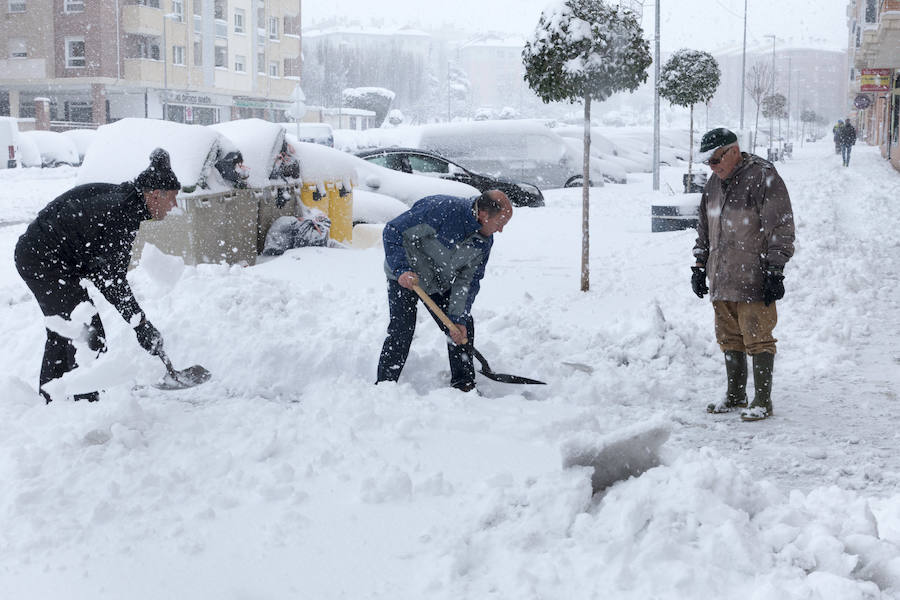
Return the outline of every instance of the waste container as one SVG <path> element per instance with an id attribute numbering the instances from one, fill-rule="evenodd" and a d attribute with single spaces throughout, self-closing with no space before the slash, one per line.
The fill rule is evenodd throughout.
<path id="1" fill-rule="evenodd" d="M 294 185 L 259 188 L 254 188 L 252 191 L 258 203 L 257 252 L 261 254 L 265 246 L 266 236 L 273 222 L 281 216 L 298 216 L 298 203 L 301 196 L 301 185 L 295 183 Z"/>
<path id="2" fill-rule="evenodd" d="M 352 243 L 353 219 L 353 209 L 352 190 L 348 190 L 341 182 L 326 184 L 329 200 L 328 215 L 331 221 L 330 238 L 339 242 Z"/>
<path id="3" fill-rule="evenodd" d="M 314 208 L 320 210 L 323 214 L 328 215 L 330 199 L 326 188 L 323 192 L 316 183 L 305 183 L 302 185 L 300 199 L 302 204 L 310 208 Z"/>
<path id="4" fill-rule="evenodd" d="M 178 205 L 183 209 L 180 215 L 169 214 L 161 221 L 146 221 L 142 222 L 132 250 L 132 265 L 136 265 L 140 258 L 144 244 L 151 243 L 166 254 L 182 257 L 187 265 L 202 263 L 255 265 L 257 254 L 258 222 L 259 204 L 252 188 L 225 192 L 179 198 Z"/>
<path id="5" fill-rule="evenodd" d="M 683 230 L 697 227 L 699 220 L 699 205 L 700 195 L 696 194 L 696 201 L 683 204 L 659 205 L 651 205 L 651 232 L 665 232 Z"/>

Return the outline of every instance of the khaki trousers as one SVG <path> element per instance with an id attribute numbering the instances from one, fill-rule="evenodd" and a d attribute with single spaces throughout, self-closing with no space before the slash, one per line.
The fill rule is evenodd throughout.
<path id="1" fill-rule="evenodd" d="M 715 332 L 718 343 L 722 351 L 738 351 L 753 355 L 765 352 L 775 354 L 777 340 L 772 336 L 777 320 L 776 306 L 774 302 L 767 306 L 762 302 L 745 302 L 713 301 L 715 319 Z"/>

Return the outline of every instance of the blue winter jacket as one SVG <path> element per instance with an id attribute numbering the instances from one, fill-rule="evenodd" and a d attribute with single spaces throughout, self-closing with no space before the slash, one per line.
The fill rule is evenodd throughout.
<path id="1" fill-rule="evenodd" d="M 481 226 L 477 219 L 474 206 L 476 197 L 462 198 L 444 195 L 424 197 L 415 203 L 412 208 L 386 224 L 383 234 L 385 254 L 385 270 L 388 277 L 395 280 L 406 271 L 414 271 L 418 276 L 420 285 L 427 294 L 450 292 L 448 315 L 454 323 L 462 323 L 470 313 L 473 302 L 478 293 L 493 242 L 493 236 L 484 236 L 479 233 Z"/>

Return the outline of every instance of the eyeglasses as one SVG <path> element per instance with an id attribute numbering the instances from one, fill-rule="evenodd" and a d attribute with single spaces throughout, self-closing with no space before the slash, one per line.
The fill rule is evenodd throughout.
<path id="1" fill-rule="evenodd" d="M 713 166 L 720 164 L 724 158 L 725 155 L 730 151 L 733 146 L 729 146 L 728 148 L 717 157 L 711 157 L 707 160 L 703 162 L 708 165 Z"/>

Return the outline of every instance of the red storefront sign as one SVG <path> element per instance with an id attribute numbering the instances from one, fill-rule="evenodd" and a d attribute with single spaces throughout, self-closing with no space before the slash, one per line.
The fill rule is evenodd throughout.
<path id="1" fill-rule="evenodd" d="M 892 69 L 861 69 L 860 74 L 860 92 L 874 92 L 887 91 L 890 89 Z"/>

